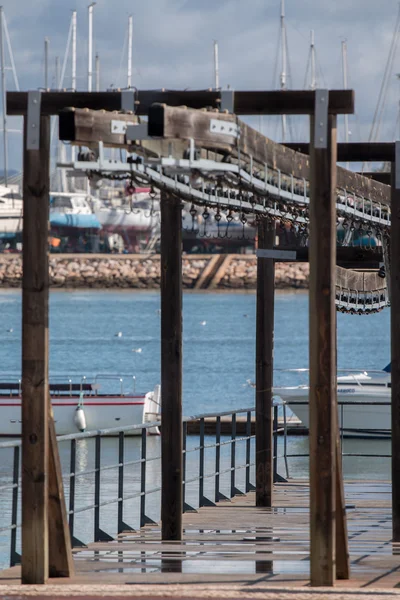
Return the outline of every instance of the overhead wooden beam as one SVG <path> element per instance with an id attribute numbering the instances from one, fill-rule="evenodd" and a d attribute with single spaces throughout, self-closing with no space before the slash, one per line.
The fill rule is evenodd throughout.
<path id="1" fill-rule="evenodd" d="M 311 91 L 304 91 L 287 90 L 283 91 L 233 91 L 233 113 L 240 115 L 304 114 L 311 114 L 314 109 L 315 92 Z M 134 92 L 135 113 L 142 116 L 147 115 L 150 107 L 155 103 L 164 103 L 173 106 L 186 106 L 197 109 L 208 107 L 221 108 L 221 92 L 210 90 L 141 90 Z M 113 110 L 121 110 L 121 91 L 101 92 L 74 92 L 52 91 L 42 93 L 42 110 L 44 114 L 55 115 L 67 107 Z M 354 92 L 350 90 L 337 90 L 330 92 L 329 109 L 333 114 L 352 114 L 354 110 Z M 7 92 L 7 114 L 14 116 L 27 114 L 27 92 Z"/>
<path id="2" fill-rule="evenodd" d="M 389 186 L 390 184 L 391 186 L 391 176 L 390 172 L 380 172 L 376 171 L 378 172 L 367 172 L 359 173 L 359 174 Z"/>
<path id="3" fill-rule="evenodd" d="M 394 143 L 390 142 L 352 142 L 350 143 L 338 143 L 338 162 L 390 162 L 394 160 Z M 285 146 L 291 149 L 305 154 L 309 154 L 309 144 L 305 143 L 286 143 Z"/>
<path id="4" fill-rule="evenodd" d="M 309 180 L 309 157 L 288 148 L 269 139 L 232 115 L 211 111 L 202 111 L 158 105 L 153 105 L 149 112 L 149 132 L 155 139 L 138 142 L 134 149 L 139 152 L 156 155 L 171 155 L 176 158 L 181 158 L 190 138 L 193 138 L 199 147 L 217 151 L 222 155 L 227 153 L 237 157 L 239 150 L 241 157 L 252 156 L 254 161 L 259 163 L 262 170 L 265 165 L 297 178 Z M 60 139 L 82 145 L 92 145 L 101 140 L 106 145 L 133 149 L 133 145 L 127 144 L 125 136 L 112 131 L 112 120 L 130 121 L 134 120 L 134 116 L 77 109 L 65 111 L 60 114 Z M 390 204 L 390 188 L 351 171 L 337 167 L 337 184 L 339 188 L 384 204 Z M 223 133 L 215 134 L 212 129 L 212 121 L 226 123 L 228 128 L 233 125 L 240 127 L 240 138 Z"/>

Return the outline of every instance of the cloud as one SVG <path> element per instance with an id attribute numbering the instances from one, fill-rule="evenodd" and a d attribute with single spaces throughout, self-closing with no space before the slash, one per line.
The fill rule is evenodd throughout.
<path id="1" fill-rule="evenodd" d="M 124 86 L 126 82 L 127 48 L 126 40 L 128 15 L 134 13 L 133 73 L 134 85 L 140 88 L 205 88 L 213 85 L 213 39 L 219 42 L 221 83 L 237 89 L 268 89 L 278 86 L 279 67 L 276 63 L 279 35 L 280 0 L 151 0 L 136 4 L 129 0 L 98 0 L 94 10 L 95 52 L 99 53 L 101 64 L 101 88 Z M 309 46 L 310 29 L 314 28 L 321 86 L 342 87 L 341 62 L 341 40 L 347 38 L 349 73 L 349 83 L 356 91 L 356 117 L 349 118 L 353 139 L 367 139 L 393 34 L 397 11 L 397 0 L 386 0 L 384 5 L 373 0 L 286 0 L 286 17 L 292 87 L 303 89 Z M 59 0 L 19 0 L 12 2 L 5 0 L 4 5 L 21 89 L 32 89 L 43 85 L 43 41 L 45 36 L 50 37 L 50 76 L 54 83 L 56 55 L 63 61 L 72 9 L 78 10 L 78 88 L 85 89 L 87 78 L 87 0 L 76 0 L 67 5 Z M 381 133 L 386 139 L 393 139 L 400 92 L 399 86 L 393 73 Z M 14 134 L 10 142 L 11 166 L 20 167 L 20 140 Z M 71 86 L 71 65 L 69 59 L 64 86 Z M 12 77 L 8 70 L 7 81 L 12 89 Z M 308 127 L 298 127 L 305 136 Z M 268 133 L 275 130 L 276 126 L 268 126 Z"/>

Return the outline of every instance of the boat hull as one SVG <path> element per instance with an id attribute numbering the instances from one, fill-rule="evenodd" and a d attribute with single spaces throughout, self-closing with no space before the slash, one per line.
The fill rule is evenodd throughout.
<path id="1" fill-rule="evenodd" d="M 366 386 L 349 386 L 337 392 L 339 425 L 341 433 L 344 437 L 366 437 L 385 438 L 391 436 L 391 390 L 387 387 L 378 388 Z M 305 427 L 309 429 L 309 387 L 280 388 L 274 389 L 274 394 L 282 399 L 291 410 L 302 422 Z"/>
<path id="2" fill-rule="evenodd" d="M 94 396 L 81 400 L 79 396 L 68 396 L 57 398 L 52 398 L 52 403 L 57 436 L 80 432 L 75 418 L 78 407 L 83 407 L 86 426 L 85 430 L 90 431 L 94 430 L 125 427 L 140 424 L 144 422 L 154 421 L 158 418 L 156 410 L 152 405 L 153 399 L 152 392 L 145 395 L 137 396 Z M 21 397 L 4 397 L 0 398 L 0 436 L 6 436 L 17 437 L 21 435 Z M 140 435 L 142 430 L 130 431 L 126 435 Z M 151 430 L 150 434 L 159 432 Z"/>

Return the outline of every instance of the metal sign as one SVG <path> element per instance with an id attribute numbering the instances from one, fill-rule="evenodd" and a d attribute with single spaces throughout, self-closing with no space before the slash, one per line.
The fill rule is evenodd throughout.
<path id="1" fill-rule="evenodd" d="M 256 256 L 257 254 L 257 258 L 264 258 L 282 261 L 295 261 L 297 256 L 296 251 L 283 250 L 273 249 L 257 249 Z"/>
<path id="2" fill-rule="evenodd" d="M 41 91 L 34 90 L 32 91 L 28 91 L 27 123 L 27 140 L 26 144 L 27 150 L 39 150 L 40 146 L 40 127 L 41 105 Z"/>

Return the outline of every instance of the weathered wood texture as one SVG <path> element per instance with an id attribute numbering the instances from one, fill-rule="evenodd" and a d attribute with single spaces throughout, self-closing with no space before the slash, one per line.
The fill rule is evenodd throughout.
<path id="1" fill-rule="evenodd" d="M 257 258 L 257 265 L 256 350 L 256 506 L 272 507 L 273 498 L 273 418 L 272 414 L 273 358 L 274 316 L 274 287 L 275 269 L 273 259 Z M 275 226 L 266 220 L 261 220 L 258 225 L 258 248 L 263 249 L 273 248 L 275 237 Z"/>
<path id="2" fill-rule="evenodd" d="M 269 114 L 311 114 L 314 109 L 314 99 L 315 95 L 313 91 L 304 91 L 287 90 L 283 91 L 235 91 L 234 96 L 234 113 L 244 115 Z M 207 107 L 221 108 L 221 92 L 208 90 L 140 90 L 135 92 L 135 112 L 139 115 L 147 115 L 150 107 L 155 103 L 164 103 L 173 106 L 188 106 L 195 109 Z M 42 113 L 52 115 L 57 114 L 66 107 L 112 110 L 121 110 L 121 92 L 58 92 L 47 92 L 42 94 Z M 330 93 L 329 111 L 336 114 L 352 114 L 354 110 L 354 92 L 350 90 L 335 90 Z M 12 115 L 25 115 L 27 110 L 27 92 L 7 92 L 7 114 Z"/>
<path id="3" fill-rule="evenodd" d="M 386 279 L 379 277 L 378 273 L 370 272 L 356 271 L 342 268 L 337 266 L 336 269 L 336 276 L 335 280 L 338 287 L 345 288 L 351 290 L 357 290 L 361 292 L 365 292 L 386 289 Z"/>
<path id="4" fill-rule="evenodd" d="M 26 150 L 26 118 L 24 127 L 23 186 L 24 219 L 23 234 L 22 332 L 22 582 L 29 584 L 47 583 L 48 575 L 48 465 L 49 455 L 48 432 L 48 301 L 49 293 L 48 252 L 50 129 L 50 117 L 42 117 L 40 123 L 40 150 Z"/>
<path id="5" fill-rule="evenodd" d="M 60 114 L 60 139 L 90 146 L 99 141 L 109 146 L 136 149 L 144 154 L 159 155 L 171 155 L 176 158 L 181 158 L 190 138 L 194 138 L 197 144 L 206 149 L 215 150 L 222 154 L 227 153 L 237 157 L 239 149 L 242 157 L 250 156 L 264 168 L 264 164 L 298 178 L 309 179 L 309 157 L 270 140 L 232 115 L 216 112 L 192 110 L 180 107 L 176 108 L 163 105 L 156 105 L 151 107 L 149 115 L 149 134 L 157 137 L 161 136 L 166 140 L 146 140 L 135 145 L 127 144 L 124 136 L 112 132 L 111 123 L 112 119 L 134 121 L 134 116 L 99 111 L 69 110 Z M 390 189 L 385 185 L 356 173 L 337 167 L 337 184 L 339 188 L 384 204 L 390 204 Z M 212 133 L 211 124 L 212 119 L 226 122 L 228 129 L 231 124 L 239 124 L 241 133 L 239 139 L 233 136 Z"/>
<path id="6" fill-rule="evenodd" d="M 393 538 L 394 542 L 400 542 L 400 189 L 396 189 L 395 173 L 396 169 L 393 163 L 392 168 L 392 183 L 391 231 L 390 244 L 390 264 L 391 324 L 391 403 L 392 435 L 391 439 L 392 453 L 392 501 L 393 523 Z"/>
<path id="7" fill-rule="evenodd" d="M 52 408 L 50 395 L 48 399 L 49 405 L 49 502 L 48 508 L 49 520 L 49 577 L 72 577 L 74 574 L 74 568 L 70 535 L 64 492 L 61 465 L 59 454 Z"/>
<path id="8" fill-rule="evenodd" d="M 335 478 L 336 460 L 336 413 L 337 409 L 336 392 L 336 332 L 335 285 L 336 218 L 335 211 L 336 171 L 336 118 L 330 114 L 328 122 L 328 147 L 324 149 L 316 149 L 311 143 L 310 216 L 310 234 L 309 243 L 310 249 L 309 340 L 310 390 L 309 399 L 310 421 L 310 527 L 311 549 L 311 583 L 316 586 L 333 585 L 336 579 L 335 560 L 335 498 L 336 482 Z M 314 139 L 314 117 L 310 117 L 310 136 Z"/>
<path id="9" fill-rule="evenodd" d="M 183 475 L 182 452 L 183 447 L 182 416 L 182 268 L 181 264 L 182 246 L 182 213 L 180 200 L 163 192 L 161 198 L 161 385 L 163 402 L 162 419 L 162 485 L 161 504 L 162 540 L 182 540 L 182 530 L 183 497 L 182 493 Z"/>
<path id="10" fill-rule="evenodd" d="M 193 138 L 204 147 L 222 149 L 236 151 L 240 150 L 240 155 L 251 155 L 255 161 L 299 178 L 309 179 L 310 175 L 309 156 L 300 153 L 270 140 L 238 119 L 233 115 L 220 115 L 210 112 L 203 112 L 182 108 L 175 108 L 162 105 L 154 105 L 149 112 L 149 135 L 160 135 L 166 138 Z M 390 200 L 389 188 L 379 183 L 337 166 L 337 187 L 352 193 L 362 195 L 372 200 L 388 204 Z M 236 124 L 240 127 L 240 138 L 228 136 L 217 135 L 213 133 L 211 123 L 212 118 Z"/>
<path id="11" fill-rule="evenodd" d="M 340 162 L 393 162 L 395 155 L 395 144 L 392 142 L 352 142 L 350 143 L 338 143 L 337 148 L 337 160 Z M 284 145 L 291 149 L 304 154 L 309 154 L 309 144 L 305 143 L 287 143 Z"/>

